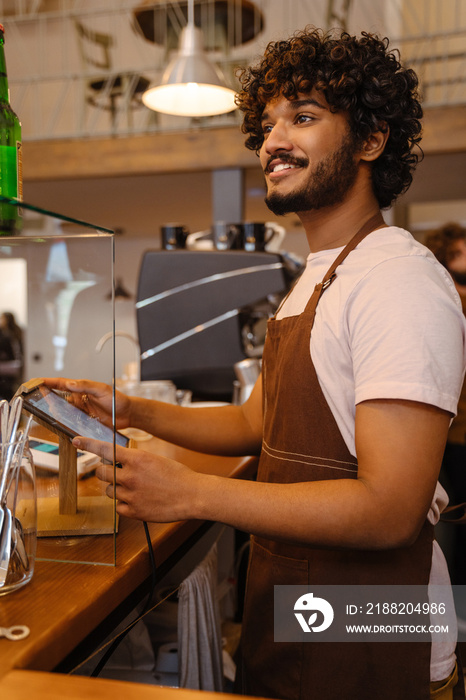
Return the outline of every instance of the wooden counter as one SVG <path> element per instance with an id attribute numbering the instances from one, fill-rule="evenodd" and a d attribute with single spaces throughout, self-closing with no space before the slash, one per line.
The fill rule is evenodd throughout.
<path id="1" fill-rule="evenodd" d="M 29 671 L 12 671 L 2 679 L 2 697 L 9 700 L 63 700 L 105 700 L 113 700 L 121 698 L 128 700 L 220 700 L 238 700 L 238 695 L 215 693 L 204 691 L 171 688 L 104 679 L 80 677 Z"/>
<path id="2" fill-rule="evenodd" d="M 52 671 L 90 634 L 150 577 L 151 572 L 144 529 L 142 522 L 120 517 L 119 531 L 116 537 L 117 553 L 117 566 L 96 564 L 62 563 L 54 561 L 37 561 L 32 581 L 20 590 L 0 597 L 0 626 L 27 625 L 31 631 L 29 637 L 21 641 L 10 641 L 0 637 L 0 678 L 13 668 Z M 252 478 L 257 468 L 257 458 L 218 457 L 188 451 L 154 438 L 139 445 L 141 449 L 157 452 L 186 464 L 196 471 L 237 478 Z M 149 529 L 157 566 L 163 565 L 193 536 L 200 532 L 205 523 L 198 521 L 187 521 L 170 524 L 150 524 Z M 103 538 L 112 538 L 111 534 L 86 538 L 81 547 L 95 548 Z"/>

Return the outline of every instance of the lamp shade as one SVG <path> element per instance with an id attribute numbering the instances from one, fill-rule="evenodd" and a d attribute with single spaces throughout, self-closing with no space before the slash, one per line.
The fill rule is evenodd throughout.
<path id="1" fill-rule="evenodd" d="M 180 47 L 177 54 L 168 65 L 163 74 L 161 84 L 147 90 L 142 97 L 143 103 L 150 109 L 168 114 L 182 116 L 207 116 L 226 113 L 235 110 L 235 91 L 227 87 L 225 79 L 219 68 L 210 62 L 203 49 L 202 31 L 193 25 L 189 23 L 182 31 L 180 38 Z"/>

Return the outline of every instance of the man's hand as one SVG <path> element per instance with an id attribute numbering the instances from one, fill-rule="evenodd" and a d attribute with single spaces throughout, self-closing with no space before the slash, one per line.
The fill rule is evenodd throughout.
<path id="1" fill-rule="evenodd" d="M 113 485 L 114 473 L 113 465 L 101 465 L 96 472 L 99 479 L 108 483 L 106 492 L 109 497 L 117 499 L 116 511 L 121 515 L 149 522 L 171 522 L 196 518 L 196 505 L 197 497 L 204 475 L 195 472 L 184 465 L 165 457 L 155 455 L 141 450 L 129 449 L 117 446 L 115 454 L 118 466 L 115 470 L 115 486 Z M 73 446 L 95 453 L 109 462 L 113 462 L 113 444 L 82 437 L 73 439 Z"/>
<path id="2" fill-rule="evenodd" d="M 112 388 L 107 384 L 85 380 L 76 380 L 64 378 L 43 378 L 44 384 L 52 389 L 69 392 L 68 401 L 93 417 L 97 418 L 105 425 L 113 428 L 112 417 L 112 405 L 113 401 Z M 122 429 L 130 426 L 131 398 L 118 391 L 115 391 L 116 429 Z"/>

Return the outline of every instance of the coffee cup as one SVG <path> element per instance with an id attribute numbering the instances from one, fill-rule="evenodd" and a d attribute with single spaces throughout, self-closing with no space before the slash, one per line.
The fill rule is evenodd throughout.
<path id="1" fill-rule="evenodd" d="M 280 245 L 284 237 L 285 232 L 284 228 L 272 222 L 262 223 L 264 222 L 244 222 L 242 226 L 243 232 L 243 244 L 244 250 L 251 252 L 256 251 L 274 250 L 275 251 L 279 250 Z M 272 247 L 272 241 L 274 244 Z"/>
<path id="2" fill-rule="evenodd" d="M 241 224 L 235 224 L 218 221 L 213 224 L 213 237 L 214 245 L 217 250 L 233 250 L 242 249 L 243 245 L 242 226 Z"/>
<path id="3" fill-rule="evenodd" d="M 161 226 L 162 247 L 166 250 L 184 249 L 186 246 L 186 242 L 189 232 L 183 225 L 170 223 Z"/>

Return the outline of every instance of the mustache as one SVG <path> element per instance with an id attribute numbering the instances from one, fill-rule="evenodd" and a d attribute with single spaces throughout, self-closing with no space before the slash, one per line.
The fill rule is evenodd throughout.
<path id="1" fill-rule="evenodd" d="M 269 172 L 271 164 L 276 160 L 280 160 L 280 162 L 299 167 L 307 167 L 309 164 L 309 159 L 305 158 L 294 157 L 290 155 L 285 153 L 286 154 L 273 155 L 268 158 L 265 169 L 265 172 Z"/>

